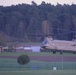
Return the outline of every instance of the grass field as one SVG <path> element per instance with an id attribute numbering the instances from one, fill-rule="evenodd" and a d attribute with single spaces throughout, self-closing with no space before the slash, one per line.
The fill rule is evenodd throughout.
<path id="1" fill-rule="evenodd" d="M 64 53 L 62 54 L 58 53 L 54 54 L 51 52 L 2 52 L 1 54 L 0 52 L 0 56 L 18 56 L 22 54 L 27 54 L 29 56 L 33 56 L 31 55 L 36 56 L 43 56 L 41 55 L 48 56 L 63 56 L 61 55 L 66 56 L 76 56 L 76 54 L 70 53 Z"/>
<path id="2" fill-rule="evenodd" d="M 73 70 L 62 70 L 64 71 L 60 70 L 55 71 L 51 70 L 34 70 L 32 71 L 0 71 L 0 75 L 76 75 L 76 71 L 75 70 L 71 71 Z"/>
<path id="3" fill-rule="evenodd" d="M 35 61 L 35 60 L 32 60 L 30 61 L 31 62 L 25 65 L 20 65 L 18 64 L 16 59 L 5 59 L 5 58 L 0 58 L 0 71 L 23 71 L 23 70 L 53 70 L 54 67 L 56 67 L 57 68 L 57 70 L 62 70 L 63 69 L 63 70 L 76 70 L 76 62 L 63 62 L 63 64 L 62 64 L 62 62 L 44 62 L 44 61 Z M 62 66 L 62 65 L 64 65 Z M 70 66 L 69 66 L 70 65 Z"/>
<path id="4" fill-rule="evenodd" d="M 16 56 L 17 57 L 23 54 L 27 54 L 29 56 L 36 56 L 34 57 L 39 56 L 46 56 L 44 57 L 49 56 L 53 57 L 52 56 L 54 57 L 55 55 L 55 57 L 60 56 L 60 57 L 65 56 L 76 56 L 76 54 L 66 53 L 65 53 L 62 55 L 58 53 L 54 54 L 49 52 L 42 52 L 34 53 L 36 52 L 32 53 L 28 52 L 30 53 L 19 53 L 11 52 L 13 53 L 9 52 L 2 52 L 4 53 L 0 53 L 0 75 L 76 75 L 76 62 L 63 62 L 65 61 L 61 62 L 63 61 L 59 62 L 52 62 L 46 61 L 48 62 L 44 61 L 34 60 L 30 60 L 30 62 L 29 63 L 25 65 L 21 65 L 17 63 L 17 58 L 10 58 L 12 57 L 6 58 L 2 58 L 2 56 L 6 56 L 4 57 L 11 56 Z M 54 67 L 56 67 L 56 70 L 53 70 Z"/>

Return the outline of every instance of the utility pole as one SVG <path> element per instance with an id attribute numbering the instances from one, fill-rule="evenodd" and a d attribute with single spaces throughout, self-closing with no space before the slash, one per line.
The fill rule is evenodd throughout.
<path id="1" fill-rule="evenodd" d="M 62 71 L 63 69 L 63 61 L 64 63 L 63 58 L 63 50 L 62 53 Z"/>

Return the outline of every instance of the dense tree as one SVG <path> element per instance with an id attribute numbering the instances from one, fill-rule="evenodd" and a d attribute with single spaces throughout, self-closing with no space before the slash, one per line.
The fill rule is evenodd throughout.
<path id="1" fill-rule="evenodd" d="M 73 39 L 74 35 L 76 35 L 76 6 L 75 4 L 69 5 L 63 4 L 65 5 L 57 4 L 56 6 L 49 4 L 51 3 L 45 3 L 43 0 L 42 3 L 39 5 L 37 5 L 33 0 L 31 5 L 27 4 L 11 5 L 13 6 L 6 7 L 0 6 L 0 31 L 11 37 L 18 38 L 20 41 L 24 39 L 26 41 L 37 41 L 41 40 L 39 38 L 41 37 L 35 36 L 28 36 L 31 35 L 41 35 L 46 34 L 46 35 L 50 34 L 51 35 L 55 38 L 60 39 L 70 40 Z M 18 41 L 17 39 L 14 41 Z M 74 32 L 71 32 L 72 31 Z"/>

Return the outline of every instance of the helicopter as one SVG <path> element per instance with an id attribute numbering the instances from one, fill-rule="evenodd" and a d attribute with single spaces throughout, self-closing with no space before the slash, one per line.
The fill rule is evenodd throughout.
<path id="1" fill-rule="evenodd" d="M 66 40 L 60 40 L 52 38 L 53 35 L 51 35 L 47 34 L 47 30 L 46 29 L 46 33 L 45 33 L 43 42 L 41 44 L 40 48 L 40 52 L 53 52 L 55 55 L 56 52 L 60 52 L 60 54 L 65 53 L 63 52 L 68 53 L 72 53 L 76 54 L 76 35 L 73 40 L 70 41 Z M 67 34 L 66 35 L 70 33 L 74 33 L 75 35 L 76 32 L 74 31 L 67 30 L 63 29 L 58 29 L 62 31 L 63 31 L 62 36 L 63 34 Z M 40 37 L 44 35 L 30 35 L 32 36 L 36 36 Z M 57 34 L 55 35 L 54 33 L 54 36 L 60 35 L 61 37 L 61 34 Z M 55 29 L 57 28 L 52 28 Z M 64 32 L 65 30 L 65 33 Z M 65 37 L 65 36 L 64 35 L 64 37 Z"/>
<path id="2" fill-rule="evenodd" d="M 76 35 L 75 37 L 72 41 L 60 40 L 56 40 L 54 39 L 50 36 L 46 36 L 44 40 L 41 45 L 40 50 L 42 52 L 53 52 L 55 55 L 56 52 L 60 52 L 61 55 L 63 52 L 67 52 L 76 53 Z"/>

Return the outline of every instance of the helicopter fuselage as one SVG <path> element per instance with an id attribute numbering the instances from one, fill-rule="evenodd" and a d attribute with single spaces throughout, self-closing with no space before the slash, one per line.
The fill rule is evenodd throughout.
<path id="1" fill-rule="evenodd" d="M 55 53 L 56 52 L 72 52 L 76 53 L 76 44 L 75 40 L 71 41 L 59 40 L 55 40 L 50 37 L 46 37 L 41 46 L 40 50 L 43 51 L 51 51 Z"/>

